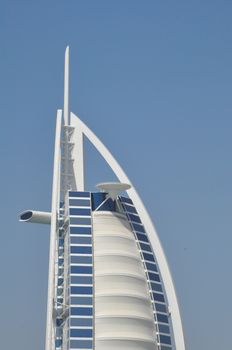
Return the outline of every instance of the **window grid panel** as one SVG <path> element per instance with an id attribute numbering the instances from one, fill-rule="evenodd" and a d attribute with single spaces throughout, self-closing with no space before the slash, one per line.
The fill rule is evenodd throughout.
<path id="1" fill-rule="evenodd" d="M 93 349 L 93 342 L 88 340 L 84 340 L 80 341 L 78 340 L 72 340 L 74 339 L 70 340 L 70 349 L 76 349 L 80 350 L 85 349 Z"/>
<path id="2" fill-rule="evenodd" d="M 69 252 L 70 256 L 69 267 L 69 277 L 70 295 L 69 299 L 70 309 L 70 321 L 68 335 L 70 349 L 89 349 L 93 350 L 94 341 L 93 340 L 94 329 L 93 316 L 94 311 L 93 306 L 93 262 L 92 239 L 91 195 L 90 192 L 77 192 L 71 191 L 69 194 Z"/>
<path id="3" fill-rule="evenodd" d="M 71 212 L 73 212 L 77 214 L 75 215 L 82 216 L 91 216 L 91 212 L 90 205 L 91 204 L 85 203 L 85 205 L 83 208 L 80 204 L 77 208 L 77 206 L 74 206 L 76 207 L 69 205 L 69 209 L 70 215 L 72 215 Z"/>
<path id="4" fill-rule="evenodd" d="M 79 234 L 83 235 L 87 234 L 85 235 L 91 235 L 91 226 L 87 227 L 83 227 L 79 226 L 70 225 L 70 234 L 73 235 Z"/>
<path id="5" fill-rule="evenodd" d="M 140 250 L 144 265 L 148 286 L 150 291 L 150 295 L 153 302 L 154 314 L 154 322 L 159 325 L 160 322 L 164 322 L 166 326 L 170 323 L 167 315 L 167 309 L 165 298 L 163 292 L 163 286 L 158 271 L 156 262 L 152 248 L 141 220 L 138 224 L 138 220 L 136 216 L 137 212 L 131 200 L 128 204 L 128 199 L 124 197 L 120 197 L 121 203 L 130 224 L 134 233 L 137 244 Z M 162 350 L 163 340 L 166 340 L 165 347 L 170 339 L 170 344 L 167 344 L 170 346 L 169 350 L 172 350 L 171 341 L 171 333 L 169 328 L 169 333 L 164 335 L 170 338 L 163 338 L 162 333 L 161 335 L 158 327 L 157 329 L 156 338 L 158 344 L 159 350 Z M 162 308 L 160 305 L 163 305 L 163 309 L 166 311 L 166 314 L 158 313 Z M 157 305 L 159 305 L 157 309 Z"/>
<path id="6" fill-rule="evenodd" d="M 71 235 L 70 240 L 70 241 L 72 245 L 78 244 L 82 245 L 81 244 L 89 245 L 87 244 L 91 245 L 92 244 L 92 240 L 91 237 L 83 237 L 77 236 L 79 237 L 74 236 L 73 238 Z"/>
<path id="7" fill-rule="evenodd" d="M 88 297 L 84 297 L 80 298 L 81 297 L 71 297 L 70 304 L 74 306 L 79 305 L 93 305 L 93 299 Z"/>
<path id="8" fill-rule="evenodd" d="M 85 327 L 89 328 L 93 327 L 93 318 L 91 317 L 80 318 L 78 317 L 70 317 L 70 326 L 71 328 L 78 327 Z"/>
<path id="9" fill-rule="evenodd" d="M 70 256 L 70 258 L 72 266 L 77 265 L 84 265 L 88 266 L 91 265 L 92 267 L 92 254 L 91 256 L 85 255 L 84 256 L 80 255 L 74 255 Z"/>
<path id="10" fill-rule="evenodd" d="M 91 218 L 86 216 L 87 217 L 81 217 L 79 218 L 75 216 L 76 217 L 72 216 L 72 218 L 70 215 L 70 225 L 75 226 L 73 225 L 79 226 L 83 226 L 88 227 L 86 226 L 91 226 Z"/>

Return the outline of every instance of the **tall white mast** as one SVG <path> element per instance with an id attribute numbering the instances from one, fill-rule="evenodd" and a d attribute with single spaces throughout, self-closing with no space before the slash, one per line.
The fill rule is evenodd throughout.
<path id="1" fill-rule="evenodd" d="M 70 121 L 69 112 L 69 46 L 67 46 L 65 52 L 64 73 L 64 109 L 63 113 L 64 123 L 64 158 L 62 174 L 63 178 L 63 191 L 64 199 L 66 193 L 69 189 L 70 177 L 69 179 L 70 173 L 69 175 L 70 170 L 69 157 L 69 145 L 70 139 L 69 126 L 70 124 L 69 119 Z"/>
<path id="2" fill-rule="evenodd" d="M 64 75 L 64 123 L 67 127 L 69 124 L 69 46 L 67 46 L 65 52 L 65 56 Z"/>

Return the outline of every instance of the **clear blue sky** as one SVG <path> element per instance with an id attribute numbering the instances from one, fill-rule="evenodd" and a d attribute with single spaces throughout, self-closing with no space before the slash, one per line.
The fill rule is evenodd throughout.
<path id="1" fill-rule="evenodd" d="M 29 208 L 50 210 L 54 133 L 56 109 L 63 106 L 63 58 L 65 46 L 69 43 L 71 50 L 71 107 L 99 136 L 117 158 L 138 190 L 153 219 L 170 264 L 179 298 L 186 336 L 187 350 L 229 350 L 231 346 L 231 297 L 232 293 L 231 266 L 232 227 L 231 223 L 232 203 L 232 97 L 232 1 L 217 0 L 193 1 L 82 0 L 50 1 L 0 0 L 0 76 L 1 126 L 0 131 L 1 169 L 1 243 L 0 266 L 1 279 L 0 320 L 1 350 L 43 350 L 45 330 L 49 231 L 47 227 L 19 224 L 16 216 L 21 210 Z M 88 174 L 87 188 L 92 189 L 95 182 L 111 179 L 111 174 L 89 145 L 87 167 L 95 170 Z"/>

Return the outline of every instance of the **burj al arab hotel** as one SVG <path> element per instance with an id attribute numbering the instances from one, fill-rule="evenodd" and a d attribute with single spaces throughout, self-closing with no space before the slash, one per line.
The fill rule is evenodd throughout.
<path id="1" fill-rule="evenodd" d="M 69 111 L 69 47 L 65 53 L 64 96 L 64 109 L 57 111 L 55 141 L 51 212 L 28 210 L 20 214 L 20 221 L 50 225 L 50 247 L 47 310 L 46 339 L 45 350 L 185 350 L 183 331 L 176 293 L 166 258 L 157 234 L 148 213 L 135 189 L 120 165 L 99 138 L 73 113 Z M 103 182 L 96 185 L 96 192 L 91 192 L 85 187 L 83 142 L 85 137 L 92 143 L 116 175 L 118 182 Z"/>

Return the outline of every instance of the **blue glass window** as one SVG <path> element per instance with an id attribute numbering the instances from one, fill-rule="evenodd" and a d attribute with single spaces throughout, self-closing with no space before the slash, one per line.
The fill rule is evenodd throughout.
<path id="1" fill-rule="evenodd" d="M 59 228 L 59 237 L 63 237 L 64 231 L 64 229 L 63 228 Z"/>
<path id="2" fill-rule="evenodd" d="M 69 211 L 70 215 L 79 216 L 91 216 L 91 210 L 86 208 L 69 208 Z"/>
<path id="3" fill-rule="evenodd" d="M 92 277 L 90 276 L 71 276 L 71 284 L 92 284 Z"/>
<path id="4" fill-rule="evenodd" d="M 62 339 L 57 339 L 56 338 L 55 343 L 56 348 L 59 347 L 61 347 L 62 343 Z"/>
<path id="5" fill-rule="evenodd" d="M 59 246 L 63 246 L 64 244 L 64 240 L 65 239 L 61 238 L 59 240 Z"/>
<path id="6" fill-rule="evenodd" d="M 146 266 L 147 270 L 149 270 L 154 272 L 158 272 L 158 270 L 156 264 L 154 264 L 146 262 Z"/>
<path id="7" fill-rule="evenodd" d="M 63 267 L 61 268 L 59 267 L 58 271 L 58 275 L 62 275 L 63 273 Z"/>
<path id="8" fill-rule="evenodd" d="M 57 339 L 58 337 L 62 337 L 63 330 L 62 327 L 57 327 L 56 330 L 56 335 Z"/>
<path id="9" fill-rule="evenodd" d="M 59 304 L 59 305 L 63 303 L 63 298 L 57 298 L 57 304 Z"/>
<path id="10" fill-rule="evenodd" d="M 91 287 L 77 286 L 79 287 L 71 287 L 71 294 L 92 294 L 92 292 L 93 288 Z"/>
<path id="11" fill-rule="evenodd" d="M 155 303 L 156 312 L 157 311 L 166 313 L 167 311 L 166 305 L 164 304 Z"/>
<path id="12" fill-rule="evenodd" d="M 70 216 L 69 222 L 70 220 L 70 225 L 91 225 L 91 218 L 85 217 L 87 218 L 71 217 Z"/>
<path id="13" fill-rule="evenodd" d="M 58 275 L 62 275 L 64 272 L 64 265 L 60 265 L 58 271 Z"/>
<path id="14" fill-rule="evenodd" d="M 71 254 L 92 254 L 92 247 L 80 246 L 71 246 Z"/>
<path id="15" fill-rule="evenodd" d="M 158 274 L 154 273 L 148 272 L 149 277 L 151 281 L 153 281 L 160 282 L 160 278 Z"/>
<path id="16" fill-rule="evenodd" d="M 90 200 L 88 199 L 69 199 L 69 204 L 70 206 L 85 207 L 90 207 Z M 87 210 L 89 210 L 88 208 Z"/>
<path id="17" fill-rule="evenodd" d="M 58 248 L 59 255 L 62 255 L 64 250 L 64 245 L 59 245 Z"/>
<path id="18" fill-rule="evenodd" d="M 138 223 L 142 224 L 141 223 L 141 221 L 139 217 L 139 216 L 132 214 L 128 214 L 129 217 L 131 221 Z"/>
<path id="19" fill-rule="evenodd" d="M 165 302 L 164 296 L 162 294 L 154 293 L 153 292 L 153 297 L 155 301 Z"/>
<path id="20" fill-rule="evenodd" d="M 136 233 L 137 239 L 140 241 L 149 243 L 149 241 L 146 235 L 138 233 Z"/>
<path id="21" fill-rule="evenodd" d="M 169 326 L 161 324 L 158 324 L 159 332 L 163 333 L 170 334 L 170 330 Z"/>
<path id="22" fill-rule="evenodd" d="M 168 319 L 167 315 L 159 314 L 157 314 L 157 318 L 158 322 L 167 323 L 168 323 Z"/>
<path id="23" fill-rule="evenodd" d="M 84 192 L 70 191 L 69 193 L 69 197 L 77 197 L 84 198 L 88 198 L 90 197 L 90 193 L 88 192 Z"/>
<path id="24" fill-rule="evenodd" d="M 91 305 L 93 304 L 93 300 L 92 297 L 71 297 L 71 304 L 74 305 Z"/>
<path id="25" fill-rule="evenodd" d="M 121 202 L 124 203 L 128 203 L 133 205 L 133 203 L 131 199 L 126 197 L 121 197 Z"/>
<path id="26" fill-rule="evenodd" d="M 162 292 L 162 288 L 161 284 L 153 283 L 151 283 L 152 290 L 154 291 L 158 291 Z"/>
<path id="27" fill-rule="evenodd" d="M 90 256 L 71 256 L 71 263 L 76 264 L 92 264 L 92 257 Z"/>
<path id="28" fill-rule="evenodd" d="M 70 234 L 86 234 L 91 235 L 91 227 L 72 227 L 71 225 L 70 230 Z"/>
<path id="29" fill-rule="evenodd" d="M 64 247 L 59 247 L 58 251 L 60 256 L 61 255 L 63 254 Z"/>
<path id="30" fill-rule="evenodd" d="M 70 337 L 85 338 L 91 338 L 92 336 L 92 329 L 71 329 L 70 332 Z"/>
<path id="31" fill-rule="evenodd" d="M 124 204 L 124 208 L 126 212 L 127 211 L 129 213 L 136 213 L 137 215 L 137 213 L 136 209 L 132 206 L 131 206 Z"/>
<path id="32" fill-rule="evenodd" d="M 105 200 L 106 196 L 106 193 L 100 192 L 96 192 L 98 193 L 92 193 L 92 210 L 94 210 L 101 205 L 101 203 Z"/>
<path id="33" fill-rule="evenodd" d="M 170 347 L 165 346 L 161 346 L 160 350 L 172 350 L 172 348 Z"/>
<path id="34" fill-rule="evenodd" d="M 92 274 L 92 267 L 90 266 L 71 266 L 71 273 L 74 274 Z"/>
<path id="35" fill-rule="evenodd" d="M 70 348 L 73 349 L 92 349 L 93 343 L 92 341 L 86 340 L 70 340 Z"/>
<path id="36" fill-rule="evenodd" d="M 58 286 L 61 286 L 63 283 L 63 278 L 58 278 Z"/>
<path id="37" fill-rule="evenodd" d="M 153 254 L 143 253 L 144 260 L 152 261 L 155 262 L 155 260 Z"/>
<path id="38" fill-rule="evenodd" d="M 110 198 L 109 198 L 104 202 L 103 202 L 101 206 L 100 205 L 99 210 L 104 211 L 114 211 L 116 210 L 115 201 L 114 201 Z"/>
<path id="39" fill-rule="evenodd" d="M 170 344 L 171 346 L 171 337 L 169 336 L 164 335 L 160 335 L 160 343 L 165 344 Z"/>
<path id="40" fill-rule="evenodd" d="M 64 320 L 59 318 L 57 318 L 56 321 L 56 326 L 59 327 L 61 326 Z"/>
<path id="41" fill-rule="evenodd" d="M 64 261 L 64 259 L 63 258 L 59 258 L 58 261 L 58 265 L 63 265 Z"/>
<path id="42" fill-rule="evenodd" d="M 63 218 L 59 218 L 59 227 L 62 227 L 63 223 L 64 223 L 64 219 Z"/>
<path id="43" fill-rule="evenodd" d="M 93 319 L 91 318 L 70 318 L 70 324 L 72 327 L 81 326 L 90 326 L 90 328 L 93 324 Z"/>
<path id="44" fill-rule="evenodd" d="M 71 307 L 71 315 L 79 315 L 92 316 L 93 312 L 93 309 L 89 307 Z"/>
<path id="45" fill-rule="evenodd" d="M 135 231 L 140 232 L 146 233 L 145 232 L 144 227 L 143 226 L 138 224 L 132 223 L 132 226 Z"/>
<path id="46" fill-rule="evenodd" d="M 63 288 L 59 287 L 58 289 L 57 287 L 57 296 L 60 297 L 61 297 L 63 292 Z"/>
<path id="47" fill-rule="evenodd" d="M 141 250 L 145 251 L 152 252 L 150 245 L 142 243 L 140 243 L 140 246 Z"/>
<path id="48" fill-rule="evenodd" d="M 70 244 L 90 244 L 92 243 L 92 239 L 91 237 L 87 237 L 73 236 L 75 237 L 71 236 L 70 242 L 72 243 Z"/>

